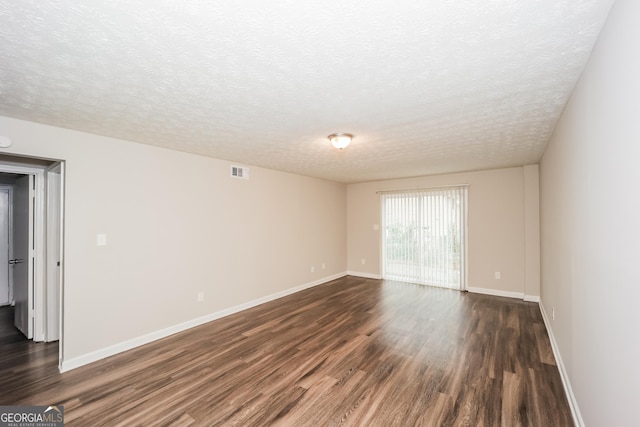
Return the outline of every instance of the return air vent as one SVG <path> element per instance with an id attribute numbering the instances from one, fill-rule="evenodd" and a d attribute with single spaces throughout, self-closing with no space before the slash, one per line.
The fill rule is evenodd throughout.
<path id="1" fill-rule="evenodd" d="M 232 164 L 231 169 L 231 176 L 235 178 L 245 179 L 249 179 L 249 169 L 245 167 L 233 166 Z"/>

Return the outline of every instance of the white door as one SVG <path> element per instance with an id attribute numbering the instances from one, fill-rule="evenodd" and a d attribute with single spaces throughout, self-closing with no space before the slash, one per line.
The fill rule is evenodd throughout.
<path id="1" fill-rule="evenodd" d="M 0 188 L 0 305 L 7 305 L 11 303 L 10 293 L 9 270 L 9 209 L 10 205 L 9 188 Z"/>
<path id="2" fill-rule="evenodd" d="M 13 199 L 13 253 L 14 259 L 10 260 L 13 276 L 15 308 L 15 326 L 29 339 L 33 338 L 33 308 L 32 270 L 33 262 L 30 247 L 33 241 L 33 230 L 31 216 L 33 209 L 33 187 L 34 177 L 30 175 L 25 175 L 15 180 Z"/>

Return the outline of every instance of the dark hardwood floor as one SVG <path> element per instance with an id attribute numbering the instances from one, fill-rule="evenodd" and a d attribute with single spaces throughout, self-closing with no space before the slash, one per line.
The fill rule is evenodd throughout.
<path id="1" fill-rule="evenodd" d="M 57 345 L 28 343 L 4 326 L 0 333 L 0 404 L 64 405 L 67 426 L 334 426 L 572 426 L 571 415 L 538 306 L 532 303 L 395 282 L 372 280 L 349 276 L 207 324 L 63 374 L 57 373 Z"/>

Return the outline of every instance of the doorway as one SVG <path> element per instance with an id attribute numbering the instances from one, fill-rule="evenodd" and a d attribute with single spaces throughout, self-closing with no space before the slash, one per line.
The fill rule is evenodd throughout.
<path id="1" fill-rule="evenodd" d="M 22 333 L 26 339 L 41 342 L 60 341 L 59 349 L 62 354 L 61 331 L 62 307 L 62 264 L 63 180 L 64 162 L 0 155 L 0 306 L 5 302 L 4 295 L 6 288 L 7 298 L 5 305 L 13 306 L 14 327 Z M 5 231 L 8 249 L 4 251 Z M 2 218 L 6 218 L 7 226 Z"/>
<path id="2" fill-rule="evenodd" d="M 448 187 L 391 192 L 382 192 L 381 201 L 381 214 L 383 226 L 382 241 L 382 268 L 383 278 L 388 279 L 460 290 L 466 289 L 466 214 L 467 186 L 452 186 Z"/>

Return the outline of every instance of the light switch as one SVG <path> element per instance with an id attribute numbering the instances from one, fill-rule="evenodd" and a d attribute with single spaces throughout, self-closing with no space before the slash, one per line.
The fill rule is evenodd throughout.
<path id="1" fill-rule="evenodd" d="M 107 235 L 105 234 L 97 234 L 96 239 L 96 245 L 99 246 L 106 246 L 107 244 Z"/>
<path id="2" fill-rule="evenodd" d="M 378 231 L 380 228 L 379 224 L 374 224 L 373 226 L 373 230 L 376 231 Z"/>

